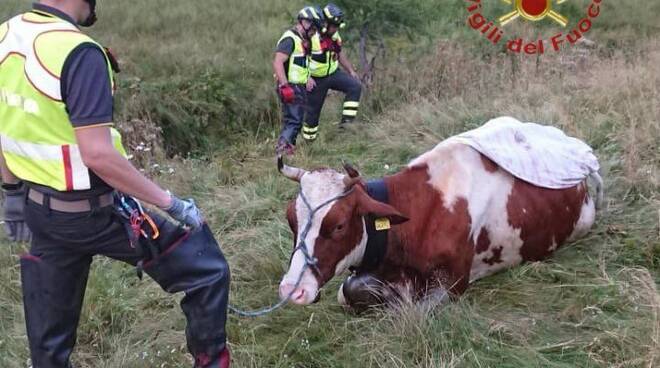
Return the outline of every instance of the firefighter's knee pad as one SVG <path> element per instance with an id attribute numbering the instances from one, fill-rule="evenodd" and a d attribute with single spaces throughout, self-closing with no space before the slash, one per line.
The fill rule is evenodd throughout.
<path id="1" fill-rule="evenodd" d="M 183 291 L 189 293 L 201 288 L 213 288 L 228 289 L 230 276 L 229 267 L 221 250 L 208 225 L 204 224 L 201 228 L 195 231 L 190 231 L 180 238 L 162 249 L 161 253 L 155 258 L 144 263 L 144 271 L 148 274 L 167 292 L 174 293 Z"/>

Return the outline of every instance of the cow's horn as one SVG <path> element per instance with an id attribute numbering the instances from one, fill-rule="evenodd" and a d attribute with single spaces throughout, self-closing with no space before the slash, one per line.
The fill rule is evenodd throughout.
<path id="1" fill-rule="evenodd" d="M 346 171 L 348 175 L 344 177 L 343 181 L 346 188 L 351 188 L 357 183 L 361 181 L 360 173 L 350 164 L 344 161 L 342 162 L 344 170 Z"/>
<path id="2" fill-rule="evenodd" d="M 349 163 L 343 161 L 343 167 L 344 169 L 351 178 L 356 178 L 360 177 L 360 174 L 357 169 Z"/>
<path id="3" fill-rule="evenodd" d="M 283 159 L 281 155 L 278 155 L 277 160 L 278 171 L 288 178 L 299 183 L 303 175 L 307 173 L 307 171 L 302 169 L 288 166 L 283 163 Z"/>

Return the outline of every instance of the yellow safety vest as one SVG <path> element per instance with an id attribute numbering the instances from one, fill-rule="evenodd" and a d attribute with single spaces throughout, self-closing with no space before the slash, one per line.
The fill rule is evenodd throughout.
<path id="1" fill-rule="evenodd" d="M 50 187 L 59 191 L 90 190 L 90 174 L 82 159 L 74 130 L 61 95 L 61 75 L 66 59 L 74 49 L 84 43 L 94 43 L 105 53 L 102 47 L 72 24 L 50 14 L 33 11 L 15 17 L 0 25 L 0 138 L 3 156 L 10 171 L 20 179 Z M 119 132 L 111 128 L 114 146 L 121 154 L 126 155 Z M 109 79 L 113 81 L 112 71 L 107 55 Z"/>
<path id="2" fill-rule="evenodd" d="M 282 36 L 278 42 L 278 44 L 283 40 L 290 37 L 294 42 L 294 49 L 287 62 L 287 78 L 290 84 L 306 84 L 309 77 L 309 73 L 307 57 L 303 44 L 303 39 L 291 30 L 287 30 Z"/>
<path id="3" fill-rule="evenodd" d="M 338 55 L 333 51 L 328 50 L 324 52 L 321 48 L 320 36 L 317 32 L 311 39 L 311 48 L 310 67 L 309 65 L 310 72 L 313 77 L 325 77 L 334 73 L 338 68 Z M 341 43 L 341 37 L 339 36 L 339 32 L 335 32 L 331 38 L 335 42 Z"/>

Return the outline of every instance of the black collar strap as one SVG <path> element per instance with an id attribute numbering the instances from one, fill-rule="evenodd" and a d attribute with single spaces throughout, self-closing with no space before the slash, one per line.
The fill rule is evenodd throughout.
<path id="1" fill-rule="evenodd" d="M 41 15 L 52 16 L 59 18 L 68 22 L 76 26 L 78 26 L 74 20 L 70 16 L 63 12 L 55 8 L 39 3 L 33 3 L 33 12 Z"/>
<path id="2" fill-rule="evenodd" d="M 373 271 L 381 264 L 385 257 L 387 251 L 389 220 L 378 218 L 372 215 L 369 215 L 365 217 L 365 222 L 368 239 L 362 263 L 356 269 L 356 271 Z M 366 190 L 370 197 L 380 202 L 389 203 L 388 192 L 384 180 L 381 179 L 370 181 L 366 185 Z"/>

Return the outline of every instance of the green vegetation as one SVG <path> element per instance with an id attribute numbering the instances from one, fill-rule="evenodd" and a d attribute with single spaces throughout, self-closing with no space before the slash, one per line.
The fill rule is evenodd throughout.
<path id="1" fill-rule="evenodd" d="M 344 313 L 336 304 L 337 279 L 323 288 L 321 302 L 305 309 L 291 306 L 258 319 L 229 318 L 229 339 L 237 367 L 655 367 L 660 365 L 660 91 L 660 42 L 657 23 L 659 3 L 640 0 L 606 2 L 588 37 L 595 45 L 585 43 L 540 57 L 506 54 L 465 24 L 467 3 L 445 0 L 414 2 L 437 7 L 439 14 L 412 31 L 382 35 L 386 52 L 376 65 L 373 82 L 364 100 L 360 125 L 349 132 L 338 133 L 339 97 L 331 95 L 322 118 L 319 140 L 312 145 L 300 143 L 294 165 L 339 167 L 342 159 L 352 162 L 369 178 L 395 172 L 413 158 L 445 138 L 501 115 L 555 125 L 591 144 L 599 156 L 606 185 L 606 203 L 591 233 L 544 262 L 527 264 L 474 283 L 460 301 L 441 307 L 402 304 L 399 308 L 358 316 Z M 93 35 L 117 51 L 125 70 L 121 75 L 116 118 L 138 163 L 168 189 L 197 198 L 224 249 L 232 269 L 232 304 L 252 309 L 276 302 L 277 284 L 287 265 L 293 239 L 284 218 L 285 203 L 295 195 L 298 187 L 276 173 L 273 151 L 280 121 L 270 67 L 273 45 L 303 2 L 242 0 L 178 2 L 160 0 L 100 1 L 101 20 Z M 95 261 L 90 279 L 74 359 L 77 367 L 179 367 L 192 365 L 185 351 L 184 320 L 175 297 L 169 296 L 150 280 L 138 281 L 133 268 L 101 258 Z M 17 256 L 24 247 L 3 242 L 0 251 L 0 368 L 27 367 L 28 355 L 22 312 Z M 516 21 L 507 31 L 529 39 L 551 36 L 557 28 Z M 349 16 L 346 44 L 356 65 L 359 34 Z M 4 18 L 30 5 L 28 1 L 4 0 L 0 6 Z M 557 7 L 578 18 L 589 1 L 571 0 Z M 509 9 L 492 0 L 483 14 L 492 18 Z M 143 141 L 151 151 L 137 149 Z"/>

